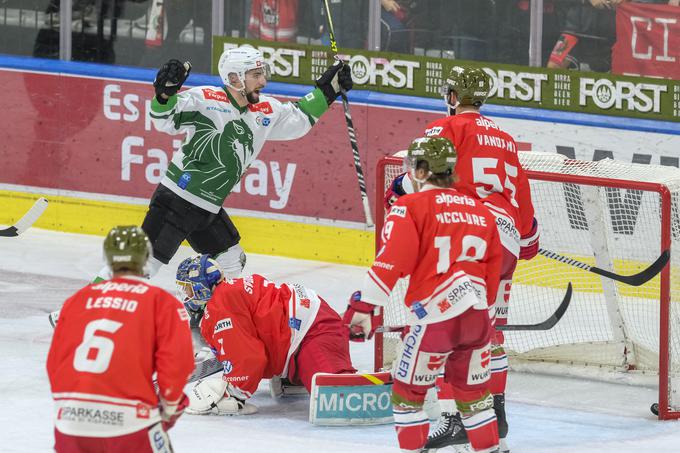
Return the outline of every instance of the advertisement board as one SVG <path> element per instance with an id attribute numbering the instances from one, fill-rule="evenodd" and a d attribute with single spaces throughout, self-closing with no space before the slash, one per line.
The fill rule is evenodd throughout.
<path id="1" fill-rule="evenodd" d="M 617 39 L 612 51 L 612 71 L 621 74 L 680 79 L 680 7 L 661 4 L 629 3 L 622 3 L 616 10 L 616 27 Z"/>
<path id="2" fill-rule="evenodd" d="M 3 145 L 3 171 L 0 175 L 0 184 L 40 187 L 98 194 L 148 199 L 162 177 L 173 152 L 180 147 L 183 137 L 166 135 L 155 130 L 147 116 L 152 90 L 150 83 L 56 74 L 0 70 L 0 82 L 5 88 L 5 127 L 0 132 Z M 341 106 L 337 102 L 306 137 L 294 141 L 269 142 L 225 203 L 228 208 L 307 219 L 311 222 L 340 221 L 361 224 L 363 215 L 350 146 Z M 519 149 L 558 152 L 575 158 L 588 160 L 610 157 L 627 161 L 678 166 L 680 135 L 621 130 L 562 123 L 490 116 L 517 139 Z M 351 105 L 356 133 L 367 179 L 369 195 L 373 193 L 375 164 L 380 157 L 406 148 L 413 139 L 421 135 L 429 122 L 441 116 L 440 112 L 422 111 L 416 103 L 412 108 L 399 108 L 361 103 Z M 219 83 L 217 79 L 205 77 L 205 82 Z M 281 100 L 296 100 L 281 95 Z"/>
<path id="3" fill-rule="evenodd" d="M 493 79 L 490 103 L 494 104 L 638 118 L 680 121 L 680 81 L 621 76 L 600 73 L 557 70 L 524 66 L 454 60 L 439 58 L 351 49 L 345 52 L 340 48 L 340 57 L 351 66 L 355 88 L 389 93 L 434 98 L 441 98 L 440 89 L 452 66 L 463 64 L 483 68 Z M 301 45 L 221 37 L 213 37 L 213 73 L 217 74 L 216 65 L 223 50 L 246 44 L 253 45 L 262 52 L 269 64 L 275 81 L 311 85 L 333 61 L 330 49 L 325 46 Z M 668 52 L 678 52 L 675 48 Z"/>

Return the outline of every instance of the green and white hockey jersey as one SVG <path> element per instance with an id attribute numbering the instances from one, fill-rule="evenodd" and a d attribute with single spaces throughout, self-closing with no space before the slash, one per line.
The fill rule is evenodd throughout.
<path id="1" fill-rule="evenodd" d="M 221 87 L 198 86 L 169 97 L 167 104 L 161 104 L 154 98 L 151 104 L 150 116 L 157 130 L 173 134 L 186 134 L 180 150 L 175 154 L 161 183 L 182 198 L 212 213 L 217 213 L 231 190 L 258 155 L 267 140 L 290 140 L 304 136 L 328 107 L 324 95 L 318 88 L 296 102 L 281 102 L 269 96 L 260 95 L 260 102 L 243 107 L 239 106 L 228 91 Z"/>

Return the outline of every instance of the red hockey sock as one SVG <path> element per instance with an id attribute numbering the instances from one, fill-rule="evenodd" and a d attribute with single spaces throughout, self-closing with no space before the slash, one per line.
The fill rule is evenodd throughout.
<path id="1" fill-rule="evenodd" d="M 493 409 L 488 409 L 468 417 L 463 417 L 462 420 L 466 430 L 472 448 L 476 451 L 491 451 L 498 447 L 499 441 L 498 428 L 495 413 Z"/>
<path id="2" fill-rule="evenodd" d="M 399 446 L 403 452 L 420 452 L 426 443 L 429 430 L 429 421 L 425 412 L 421 409 L 410 409 L 393 406 L 393 412 L 395 425 Z"/>

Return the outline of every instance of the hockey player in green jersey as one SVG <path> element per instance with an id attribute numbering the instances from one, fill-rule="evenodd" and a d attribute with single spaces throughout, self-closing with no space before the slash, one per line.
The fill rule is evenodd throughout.
<path id="1" fill-rule="evenodd" d="M 186 239 L 196 252 L 210 255 L 217 260 L 227 275 L 237 276 L 245 263 L 245 254 L 239 243 L 240 235 L 222 205 L 225 199 L 260 152 L 266 140 L 292 140 L 304 136 L 335 100 L 341 89 L 348 91 L 352 88 L 350 68 L 337 60 L 316 82 L 316 88 L 297 102 L 282 102 L 261 93 L 267 83 L 269 68 L 259 50 L 249 46 L 242 46 L 224 51 L 217 67 L 224 86 L 200 86 L 178 93 L 191 68 L 189 63 L 171 60 L 160 69 L 154 83 L 156 95 L 151 104 L 151 119 L 158 130 L 173 134 L 186 134 L 180 151 L 175 154 L 165 176 L 154 193 L 142 227 L 151 240 L 154 252 L 149 271 L 151 276 L 173 257 L 182 241 Z"/>
<path id="2" fill-rule="evenodd" d="M 225 199 L 260 152 L 266 140 L 292 140 L 304 136 L 343 90 L 350 91 L 353 85 L 349 66 L 337 60 L 316 81 L 316 88 L 297 102 L 282 102 L 261 93 L 267 83 L 269 68 L 260 51 L 245 45 L 224 51 L 217 66 L 224 86 L 197 86 L 179 93 L 191 70 L 190 63 L 170 60 L 160 68 L 154 81 L 155 96 L 151 103 L 151 118 L 157 130 L 173 134 L 185 134 L 181 148 L 174 156 L 164 177 L 154 192 L 142 226 L 152 245 L 154 255 L 148 260 L 146 272 L 149 277 L 155 275 L 162 265 L 169 262 L 185 238 L 196 252 L 209 255 L 217 261 L 228 277 L 237 277 L 245 264 L 245 253 L 239 244 L 240 235 L 222 205 Z M 109 279 L 109 270 L 105 266 L 94 281 Z M 49 315 L 50 322 L 55 326 L 59 314 L 58 310 Z"/>

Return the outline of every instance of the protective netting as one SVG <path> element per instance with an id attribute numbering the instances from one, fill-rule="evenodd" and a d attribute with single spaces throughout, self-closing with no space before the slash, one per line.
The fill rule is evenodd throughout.
<path id="1" fill-rule="evenodd" d="M 668 382 L 670 407 L 680 411 L 680 277 L 678 273 L 680 256 L 671 253 L 670 302 L 661 299 L 661 274 L 640 287 L 626 285 L 540 255 L 529 261 L 520 261 L 514 279 L 510 302 L 509 324 L 526 324 L 540 322 L 552 314 L 564 295 L 568 282 L 572 282 L 574 293 L 571 304 L 562 320 L 550 331 L 506 332 L 506 346 L 513 365 L 532 363 L 562 364 L 584 369 L 614 371 L 624 373 L 659 373 L 660 338 L 667 338 L 669 353 L 667 376 L 662 372 L 659 380 Z M 519 153 L 522 166 L 529 172 L 534 205 L 541 230 L 540 247 L 622 275 L 636 274 L 651 265 L 662 253 L 662 198 L 649 183 L 662 184 L 670 193 L 671 204 L 670 229 L 671 252 L 680 237 L 680 222 L 677 209 L 680 190 L 680 170 L 673 167 L 633 164 L 608 159 L 595 162 L 572 160 L 554 153 Z M 406 320 L 402 302 L 406 282 L 396 285 L 385 313 L 384 325 L 402 325 Z M 388 187 L 392 179 L 402 172 L 400 159 L 387 158 L 378 187 Z M 383 365 L 389 367 L 399 343 L 398 335 L 384 337 Z M 668 316 L 662 317 L 662 304 L 668 305 Z"/>

